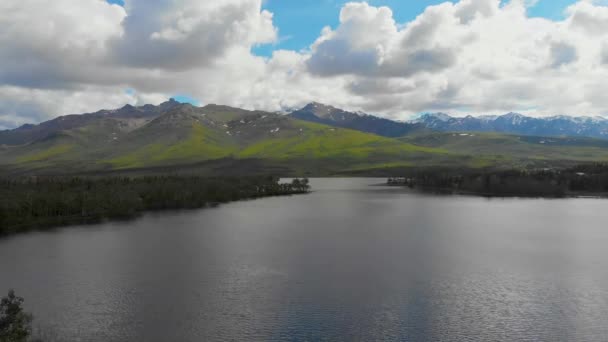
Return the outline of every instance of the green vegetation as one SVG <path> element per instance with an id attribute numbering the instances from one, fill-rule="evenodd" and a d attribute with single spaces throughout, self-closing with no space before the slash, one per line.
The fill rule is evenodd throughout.
<path id="1" fill-rule="evenodd" d="M 224 123 L 228 123 L 232 121 L 238 120 L 245 117 L 256 115 L 257 112 L 253 112 L 237 108 L 221 105 L 217 105 L 211 104 L 204 107 L 203 111 L 206 116 L 216 122 Z"/>
<path id="2" fill-rule="evenodd" d="M 608 161 L 608 141 L 590 138 L 519 136 L 495 133 L 434 133 L 400 138 L 401 141 L 427 147 L 439 148 L 464 155 L 476 156 L 478 166 L 482 167 L 502 165 L 508 167 L 522 166 L 532 161 L 545 162 L 550 161 L 554 162 L 569 161 L 574 163 Z"/>
<path id="3" fill-rule="evenodd" d="M 21 156 L 16 160 L 20 163 L 24 163 L 43 161 L 47 160 L 51 158 L 60 156 L 69 152 L 74 146 L 67 144 L 60 144 L 58 145 L 52 146 L 39 152 L 35 152 Z"/>
<path id="4" fill-rule="evenodd" d="M 296 128 L 301 129 L 291 136 L 265 139 L 251 145 L 242 150 L 238 155 L 242 157 L 260 157 L 274 159 L 307 158 L 346 158 L 365 159 L 372 155 L 381 156 L 390 156 L 394 158 L 405 157 L 411 153 L 433 153 L 442 154 L 448 152 L 441 149 L 417 146 L 401 142 L 397 140 L 347 129 L 332 128 L 324 125 L 300 121 L 297 121 Z"/>
<path id="5" fill-rule="evenodd" d="M 177 142 L 168 144 L 158 143 L 153 143 L 140 148 L 135 151 L 108 161 L 116 168 L 130 168 L 161 164 L 169 162 L 179 162 L 195 160 L 206 160 L 219 159 L 228 156 L 237 149 L 233 144 L 226 144 L 218 133 L 209 129 L 198 123 L 192 125 L 192 131 L 187 138 Z"/>
<path id="6" fill-rule="evenodd" d="M 563 169 L 517 170 L 431 169 L 413 171 L 401 178 L 389 178 L 388 185 L 401 185 L 426 191 L 447 193 L 474 194 L 490 196 L 547 197 L 588 196 L 608 196 L 608 164 L 590 164 Z"/>
<path id="7" fill-rule="evenodd" d="M 305 121 L 278 114 L 213 105 L 201 108 L 174 104 L 168 109 L 153 115 L 127 111 L 117 118 L 115 112 L 97 117 L 73 116 L 56 122 L 48 127 L 71 122 L 83 122 L 77 126 L 69 125 L 46 136 L 21 145 L 7 146 L 0 149 L 0 172 L 7 174 L 29 175 L 88 174 L 115 172 L 121 174 L 149 174 L 149 170 L 168 168 L 173 170 L 186 169 L 199 164 L 198 171 L 210 175 L 224 175 L 225 168 L 203 170 L 203 165 L 220 164 L 225 160 L 235 160 L 242 164 L 254 164 L 256 169 L 268 169 L 281 170 L 280 174 L 285 176 L 302 174 L 319 176 L 334 175 L 398 175 L 408 168 L 422 167 L 518 169 L 573 166 L 582 162 L 608 162 L 608 140 L 584 138 L 535 137 L 490 133 L 435 133 L 426 131 L 399 138 L 389 138 L 354 130 Z"/>
<path id="8" fill-rule="evenodd" d="M 32 315 L 25 312 L 22 306 L 24 299 L 15 295 L 14 290 L 9 290 L 9 294 L 0 300 L 0 342 L 24 342 L 28 341 L 32 331 L 31 325 Z"/>
<path id="9" fill-rule="evenodd" d="M 144 211 L 153 210 L 200 208 L 218 203 L 269 196 L 273 196 L 306 193 L 309 189 L 308 181 L 296 179 L 290 184 L 280 184 L 278 178 L 272 177 L 220 178 L 207 178 L 195 176 L 128 177 L 99 178 L 37 178 L 0 180 L 0 235 L 71 224 L 92 223 L 107 219 L 126 219 L 138 216 Z"/>

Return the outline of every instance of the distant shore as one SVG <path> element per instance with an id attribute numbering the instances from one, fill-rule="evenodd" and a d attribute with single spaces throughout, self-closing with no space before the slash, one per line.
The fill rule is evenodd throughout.
<path id="1" fill-rule="evenodd" d="M 608 164 L 588 164 L 565 169 L 515 170 L 454 170 L 444 169 L 419 171 L 406 176 L 388 178 L 386 185 L 405 187 L 428 193 L 483 196 L 488 197 L 558 198 L 608 198 Z"/>
<path id="2" fill-rule="evenodd" d="M 506 192 L 502 193 L 495 193 L 481 192 L 467 191 L 450 188 L 437 188 L 427 187 L 425 188 L 412 188 L 413 192 L 429 194 L 453 196 L 469 196 L 493 198 L 527 198 L 532 199 L 536 198 L 555 199 L 608 199 L 608 192 L 599 194 L 579 193 L 566 193 L 558 195 L 544 194 L 546 195 L 538 195 L 522 193 L 510 193 Z M 378 185 L 397 187 L 404 187 L 400 185 L 388 184 L 384 183 Z"/>

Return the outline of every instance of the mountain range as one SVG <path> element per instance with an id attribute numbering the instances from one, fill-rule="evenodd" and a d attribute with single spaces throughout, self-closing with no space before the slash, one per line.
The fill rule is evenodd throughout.
<path id="1" fill-rule="evenodd" d="M 400 137 L 424 129 L 425 125 L 424 123 L 411 122 L 413 123 L 395 121 L 380 117 L 363 113 L 350 112 L 330 106 L 315 102 L 313 102 L 298 110 L 291 112 L 289 115 L 294 118 L 307 121 L 330 125 L 336 127 L 347 128 L 388 137 Z"/>
<path id="2" fill-rule="evenodd" d="M 361 113 L 354 113 L 314 102 L 287 115 L 260 111 L 252 111 L 220 105 L 208 105 L 201 107 L 180 103 L 172 99 L 159 105 L 125 106 L 119 109 L 63 116 L 35 125 L 25 125 L 12 130 L 0 131 L 0 174 L 71 174 L 109 172 L 143 172 L 191 170 L 213 174 L 238 173 L 271 173 L 285 175 L 379 174 L 396 173 L 399 169 L 415 167 L 542 167 L 592 161 L 608 161 L 608 140 L 579 137 L 547 137 L 530 135 L 491 133 L 500 129 L 511 134 L 510 127 L 524 127 L 535 122 L 518 115 L 478 118 L 484 120 L 484 126 L 464 125 L 464 121 L 441 114 L 428 114 L 413 122 L 398 122 Z M 584 119 L 565 120 L 573 124 L 592 126 L 591 121 Z M 535 128 L 528 128 L 522 132 L 535 134 Z M 587 131 L 600 132 L 599 127 Z M 604 122 L 597 119 L 598 127 Z"/>
<path id="3" fill-rule="evenodd" d="M 420 124 L 429 129 L 438 131 L 451 132 L 496 132 L 523 135 L 550 136 L 560 136 L 593 137 L 597 138 L 608 139 L 608 119 L 601 117 L 584 117 L 556 116 L 541 118 L 531 117 L 516 113 L 510 113 L 498 116 L 479 116 L 453 117 L 443 113 L 427 113 L 411 123 L 416 124 Z"/>
<path id="4" fill-rule="evenodd" d="M 260 111 L 251 111 L 219 105 L 197 107 L 171 100 L 156 106 L 147 105 L 138 107 L 128 105 L 116 110 L 106 110 L 79 115 L 67 115 L 36 125 L 25 125 L 16 129 L 0 132 L 0 170 L 15 174 L 32 173 L 68 173 L 99 172 L 203 165 L 205 169 L 219 165 L 224 169 L 227 164 L 237 168 L 249 167 L 253 164 L 285 174 L 328 173 L 347 170 L 366 169 L 389 163 L 407 163 L 415 159 L 421 163 L 454 158 L 443 150 L 419 146 L 373 134 L 300 120 L 287 115 Z"/>
<path id="5" fill-rule="evenodd" d="M 601 117 L 584 117 L 556 116 L 541 118 L 531 117 L 516 113 L 508 113 L 504 115 L 488 116 L 479 116 L 453 117 L 444 113 L 427 113 L 422 115 L 417 119 L 406 122 L 396 121 L 376 116 L 358 112 L 350 112 L 330 106 L 314 102 L 298 110 L 292 112 L 288 115 L 298 119 L 325 124 L 337 127 L 347 128 L 388 137 L 399 137 L 415 133 L 427 133 L 431 131 L 452 132 L 492 132 L 522 135 L 556 137 L 560 136 L 581 137 L 588 137 L 608 139 L 608 119 Z"/>
<path id="6" fill-rule="evenodd" d="M 303 120 L 320 123 L 336 127 L 348 128 L 392 138 L 418 146 L 438 148 L 451 153 L 470 157 L 472 161 L 464 164 L 481 167 L 496 166 L 500 165 L 509 167 L 536 164 L 540 161 L 547 161 L 546 166 L 554 165 L 566 160 L 605 161 L 605 150 L 608 146 L 608 120 L 601 117 L 581 117 L 559 116 L 543 118 L 534 118 L 515 113 L 509 113 L 504 115 L 457 118 L 444 113 L 425 113 L 417 119 L 405 122 L 391 120 L 360 112 L 351 112 L 319 103 L 313 102 L 298 110 L 291 112 L 290 116 Z M 449 166 L 463 166 L 461 162 Z"/>

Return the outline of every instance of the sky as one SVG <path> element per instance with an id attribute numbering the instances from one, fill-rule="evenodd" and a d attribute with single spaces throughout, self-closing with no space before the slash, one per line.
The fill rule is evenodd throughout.
<path id="1" fill-rule="evenodd" d="M 212 103 L 273 111 L 293 109 L 312 101 L 322 102 L 349 110 L 359 110 L 394 119 L 406 120 L 424 112 L 442 111 L 455 115 L 499 114 L 514 111 L 533 116 L 568 115 L 608 116 L 608 100 L 603 91 L 608 85 L 608 0 L 370 0 L 366 2 L 334 0 L 155 0 L 3 0 L 0 5 L 0 129 L 13 128 L 25 123 L 36 123 L 61 115 L 131 105 L 157 104 L 171 97 L 198 105 Z"/>

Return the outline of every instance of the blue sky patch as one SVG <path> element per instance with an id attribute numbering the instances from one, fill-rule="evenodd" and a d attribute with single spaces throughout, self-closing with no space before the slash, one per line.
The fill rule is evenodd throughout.
<path id="1" fill-rule="evenodd" d="M 257 55 L 270 57 L 275 50 L 282 49 L 299 51 L 308 48 L 319 36 L 325 25 L 334 28 L 339 24 L 339 13 L 346 0 L 310 0 L 302 1 L 266 0 L 262 7 L 274 13 L 274 24 L 279 30 L 279 42 L 272 44 L 266 44 L 253 47 L 252 51 Z M 392 9 L 395 20 L 399 23 L 405 23 L 414 19 L 424 11 L 426 7 L 446 2 L 446 0 L 419 0 L 415 1 L 393 0 L 367 0 L 371 6 L 387 6 Z M 529 15 L 535 17 L 542 17 L 554 20 L 560 20 L 564 18 L 564 11 L 570 5 L 576 2 L 576 0 L 538 0 L 536 4 L 529 8 Z M 106 0 L 110 3 L 124 5 L 124 0 Z M 503 4 L 508 0 L 502 0 Z M 455 3 L 459 1 L 450 0 Z"/>
<path id="2" fill-rule="evenodd" d="M 177 101 L 181 103 L 189 103 L 195 106 L 199 106 L 201 105 L 200 101 L 197 100 L 187 95 L 180 94 L 178 95 L 174 95 L 172 98 Z"/>
<path id="3" fill-rule="evenodd" d="M 325 25 L 334 28 L 339 24 L 339 14 L 341 7 L 349 1 L 337 0 L 314 0 L 300 1 L 268 0 L 263 4 L 264 8 L 274 13 L 273 23 L 279 28 L 280 39 L 278 43 L 254 47 L 252 52 L 264 56 L 270 56 L 274 50 L 279 49 L 293 50 L 297 51 L 308 48 L 319 36 Z M 415 1 L 393 0 L 367 0 L 371 6 L 387 6 L 392 9 L 395 20 L 399 23 L 406 23 L 414 19 L 424 11 L 426 7 L 446 2 L 445 0 L 419 0 Z M 529 8 L 530 15 L 536 17 L 543 17 L 555 20 L 563 19 L 565 9 L 576 0 L 539 0 L 535 5 Z"/>

